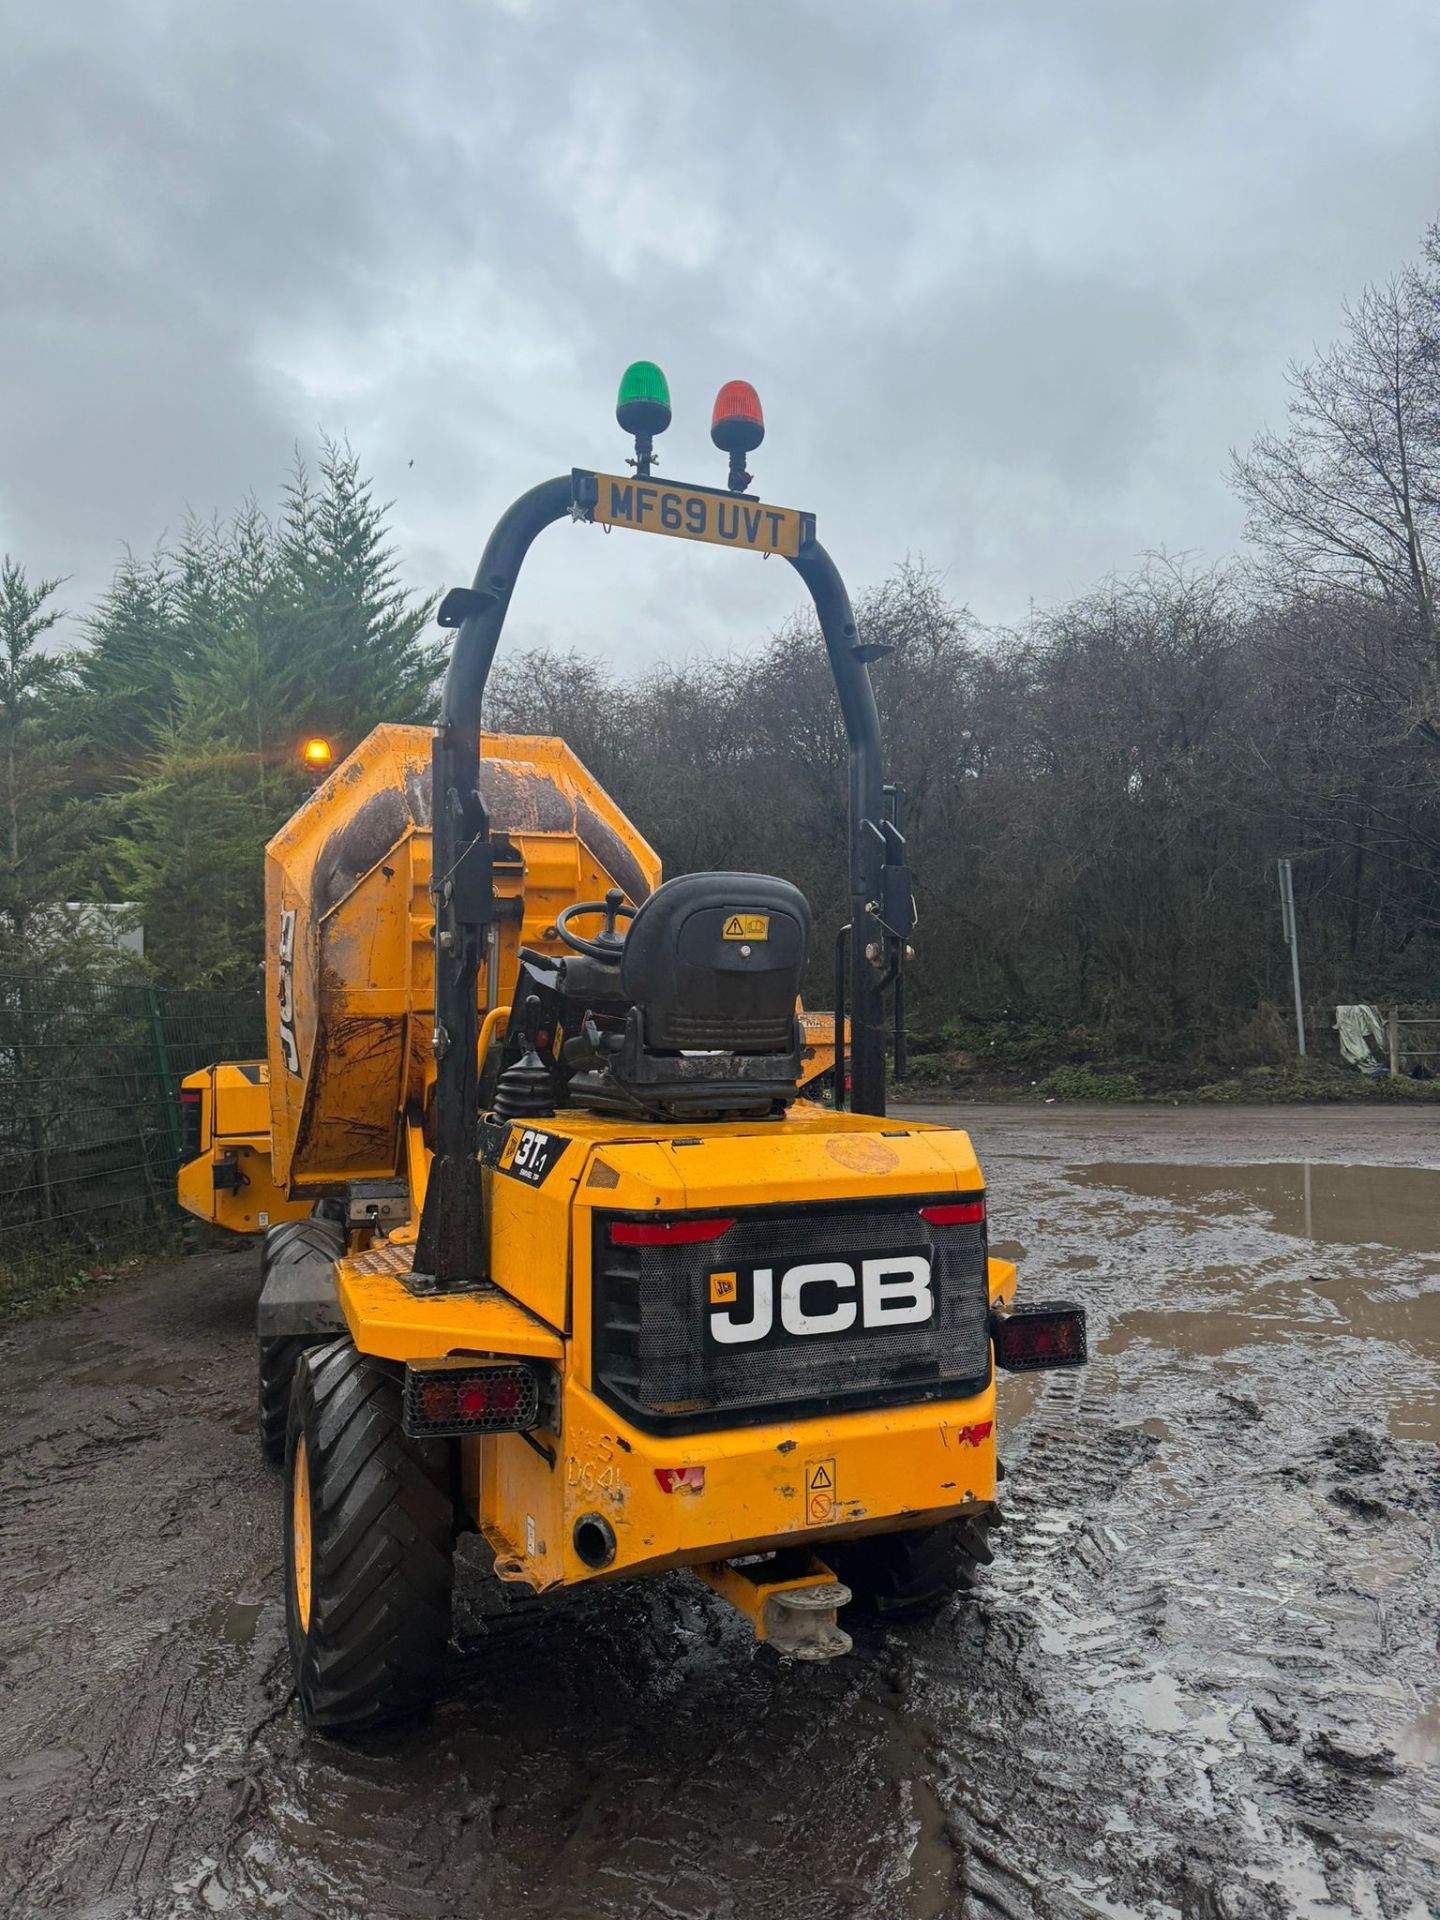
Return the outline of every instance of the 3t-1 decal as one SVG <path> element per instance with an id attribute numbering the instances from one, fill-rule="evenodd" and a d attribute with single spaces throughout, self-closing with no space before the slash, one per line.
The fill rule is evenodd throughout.
<path id="1" fill-rule="evenodd" d="M 498 1159 L 497 1170 L 534 1187 L 540 1186 L 570 1143 L 567 1137 L 554 1135 L 534 1128 L 516 1128 L 511 1131 Z"/>

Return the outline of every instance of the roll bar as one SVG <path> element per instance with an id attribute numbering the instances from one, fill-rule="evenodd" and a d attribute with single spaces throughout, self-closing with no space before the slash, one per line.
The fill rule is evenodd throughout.
<path id="1" fill-rule="evenodd" d="M 489 823 L 478 780 L 484 693 L 519 572 L 534 539 L 551 523 L 575 513 L 573 479 L 568 473 L 542 483 L 512 502 L 491 533 L 470 588 L 450 591 L 437 611 L 440 624 L 458 629 L 447 674 L 433 752 L 431 892 L 435 910 L 435 1049 L 437 1069 L 434 1155 L 413 1269 L 439 1288 L 467 1285 L 484 1276 L 477 1072 L 477 983 L 484 947 L 497 920 Z M 896 889 L 883 870 L 894 845 L 885 832 L 880 722 L 866 663 L 874 651 L 861 647 L 848 594 L 837 568 L 822 545 L 810 537 L 790 561 L 810 593 L 823 634 L 849 746 L 851 1065 L 854 1110 L 879 1115 L 885 1112 L 884 997 L 887 952 L 894 939 L 881 905 Z M 843 1090 L 844 1061 L 836 1057 L 837 1090 Z"/>

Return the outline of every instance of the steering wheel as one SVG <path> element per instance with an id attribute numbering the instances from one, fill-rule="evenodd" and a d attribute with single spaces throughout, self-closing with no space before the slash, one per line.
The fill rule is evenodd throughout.
<path id="1" fill-rule="evenodd" d="M 618 933 L 616 923 L 619 918 L 633 919 L 637 909 L 623 904 L 624 896 L 619 889 L 610 889 L 602 902 L 571 903 L 557 915 L 555 926 L 560 939 L 573 950 L 607 964 L 618 965 L 624 945 L 624 937 Z M 573 918 L 603 913 L 606 922 L 599 934 L 593 938 L 586 938 L 572 931 L 569 923 Z"/>

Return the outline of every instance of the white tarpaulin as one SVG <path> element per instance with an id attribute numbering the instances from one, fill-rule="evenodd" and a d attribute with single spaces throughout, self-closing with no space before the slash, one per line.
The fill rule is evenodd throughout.
<path id="1" fill-rule="evenodd" d="M 1369 1005 L 1340 1005 L 1335 1010 L 1340 1049 L 1347 1062 L 1362 1069 L 1376 1069 L 1388 1059 L 1386 1032 L 1377 1011 Z"/>

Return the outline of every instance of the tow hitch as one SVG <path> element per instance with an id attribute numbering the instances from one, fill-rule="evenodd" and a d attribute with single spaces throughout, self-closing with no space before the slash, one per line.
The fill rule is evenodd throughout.
<path id="1" fill-rule="evenodd" d="M 784 1655 L 807 1661 L 825 1661 L 850 1652 L 852 1637 L 837 1625 L 836 1613 L 853 1597 L 828 1566 L 811 1553 L 796 1551 L 696 1565 L 691 1571 L 751 1621 L 757 1638 Z"/>

